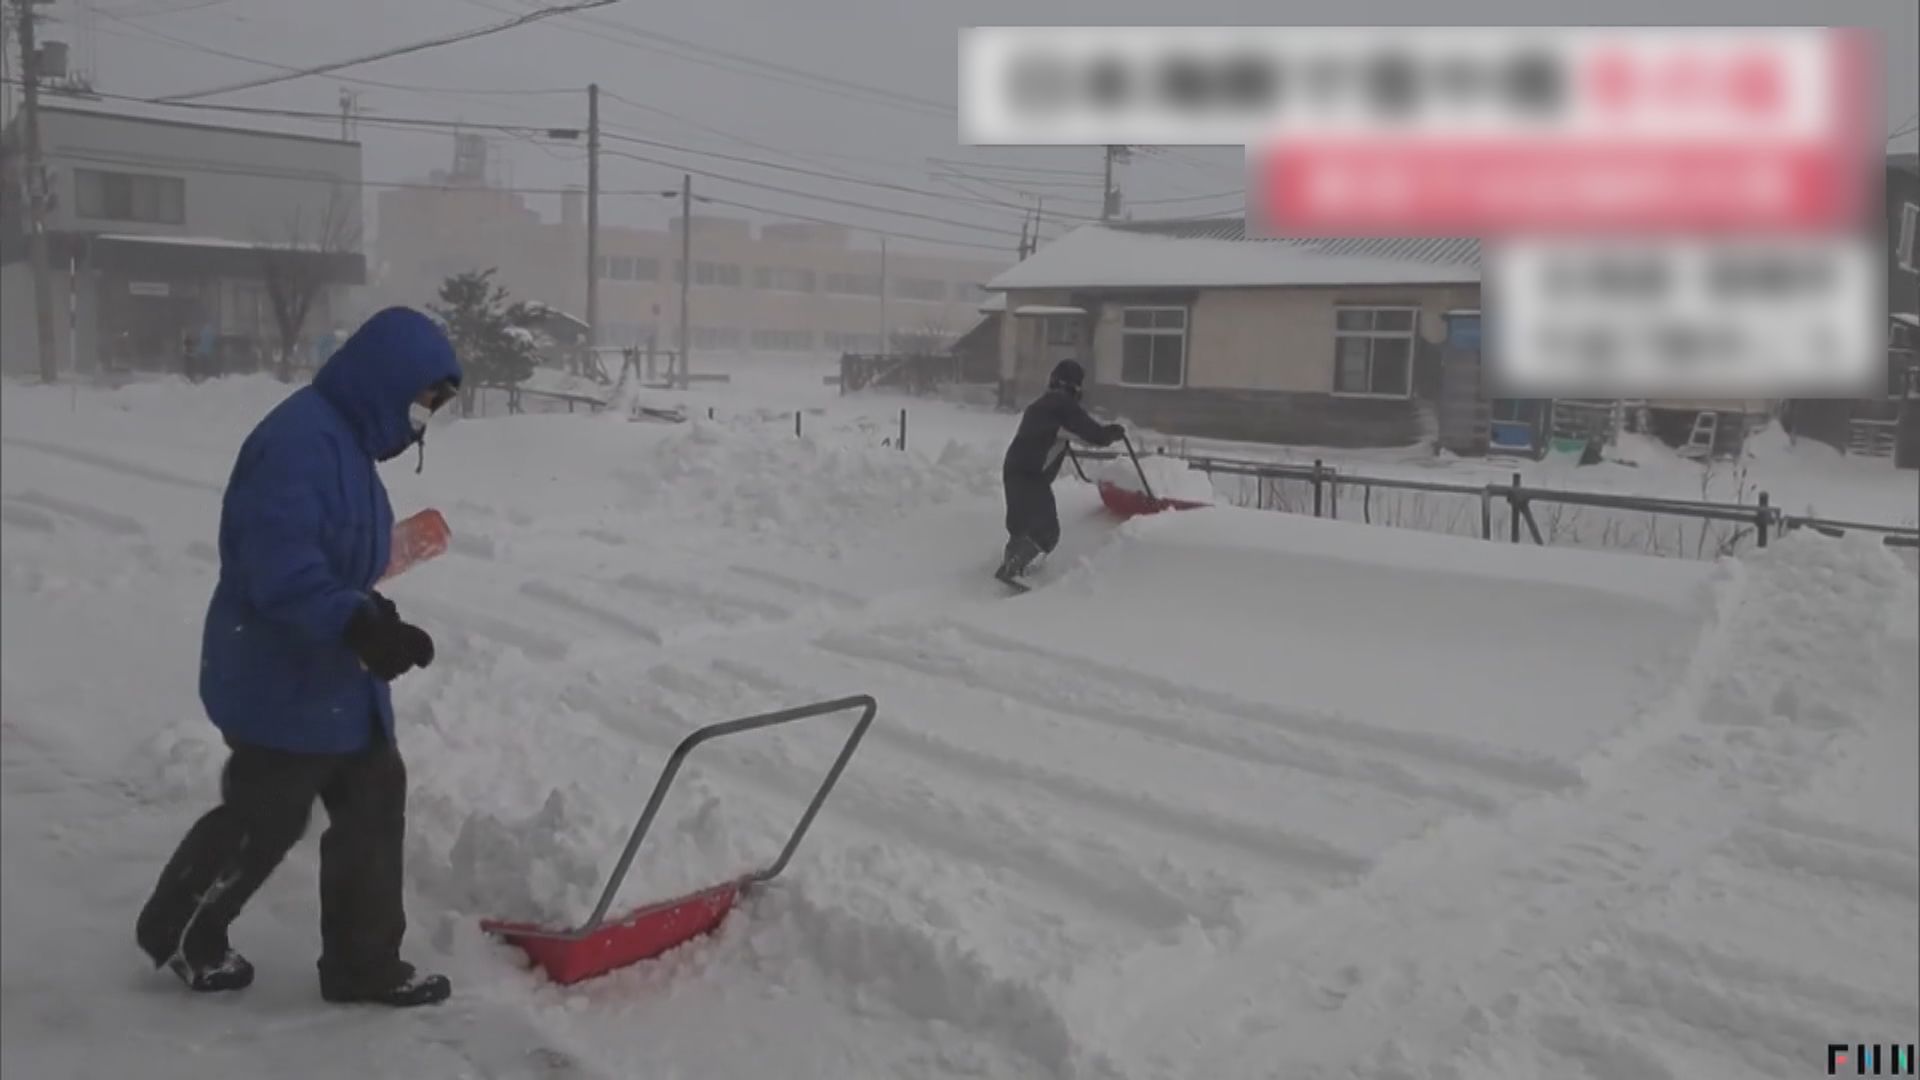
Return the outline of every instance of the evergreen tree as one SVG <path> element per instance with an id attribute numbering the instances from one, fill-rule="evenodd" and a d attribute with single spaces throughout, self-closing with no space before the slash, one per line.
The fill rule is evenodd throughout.
<path id="1" fill-rule="evenodd" d="M 534 340 L 528 332 L 516 324 L 522 318 L 522 304 L 510 303 L 506 289 L 492 282 L 496 267 L 481 271 L 471 271 L 446 278 L 439 291 L 440 302 L 429 309 L 443 321 L 465 371 L 462 387 L 462 411 L 471 415 L 473 393 L 484 387 L 506 389 L 511 394 L 533 372 L 536 362 Z"/>

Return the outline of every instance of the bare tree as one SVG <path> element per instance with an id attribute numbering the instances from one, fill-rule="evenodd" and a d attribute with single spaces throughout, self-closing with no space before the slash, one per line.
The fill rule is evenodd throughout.
<path id="1" fill-rule="evenodd" d="M 330 282 L 340 257 L 358 251 L 361 239 L 361 225 L 350 195 L 341 185 L 334 185 L 320 214 L 311 215 L 298 208 L 289 217 L 279 238 L 255 245 L 261 260 L 261 271 L 279 338 L 278 376 L 285 382 L 292 379 L 293 359 L 314 301 Z"/>

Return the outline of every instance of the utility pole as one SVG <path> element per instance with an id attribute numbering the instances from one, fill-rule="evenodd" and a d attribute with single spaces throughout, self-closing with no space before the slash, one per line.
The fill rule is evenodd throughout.
<path id="1" fill-rule="evenodd" d="M 887 237 L 883 234 L 879 237 L 880 249 L 880 346 L 878 351 L 881 356 L 891 355 L 891 350 L 888 302 L 889 298 Z"/>
<path id="2" fill-rule="evenodd" d="M 1108 145 L 1105 149 L 1102 222 L 1110 221 L 1120 213 L 1121 195 L 1115 184 L 1114 171 L 1116 160 L 1125 151 L 1123 146 Z"/>
<path id="3" fill-rule="evenodd" d="M 678 341 L 680 376 L 679 382 L 682 391 L 690 386 L 689 352 L 690 348 L 689 295 L 692 274 L 691 221 L 691 174 L 683 174 L 681 227 L 682 239 Z"/>
<path id="4" fill-rule="evenodd" d="M 39 70 L 35 31 L 34 0 L 15 0 L 21 60 L 26 164 L 25 178 L 29 197 L 29 247 L 34 286 L 38 354 L 41 377 L 47 382 L 56 381 L 58 374 L 54 332 L 52 285 L 46 230 L 47 202 L 47 180 L 40 139 L 38 106 Z"/>
<path id="5" fill-rule="evenodd" d="M 600 139 L 599 125 L 598 88 L 596 83 L 588 86 L 589 108 L 587 140 L 588 165 L 587 218 L 587 261 L 588 285 L 586 319 L 589 326 L 588 342 L 589 348 L 601 342 L 599 310 L 599 242 L 598 233 L 599 161 Z"/>

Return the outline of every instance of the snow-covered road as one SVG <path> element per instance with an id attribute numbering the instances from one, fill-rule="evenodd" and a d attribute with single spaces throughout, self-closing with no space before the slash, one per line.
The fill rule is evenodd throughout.
<path id="1" fill-rule="evenodd" d="M 232 447 L 283 388 L 247 380 L 202 388 L 142 384 L 116 391 L 5 387 L 1 932 L 0 1065 L 9 1076 L 240 1076 L 274 1064 L 297 1076 L 872 1077 L 1686 1078 L 1814 1076 L 1828 1041 L 1909 1041 L 1920 1028 L 1920 689 L 1914 573 L 1877 546 L 1805 535 L 1727 564 L 1542 549 L 1222 508 L 1115 525 L 1085 485 L 1061 483 L 1067 541 L 1034 594 L 1011 598 L 987 576 L 999 544 L 997 447 L 959 441 L 900 454 L 831 412 L 804 439 L 753 418 L 677 427 L 566 415 L 452 423 L 429 436 L 425 473 L 388 469 L 397 511 L 439 506 L 456 531 L 450 553 L 392 583 L 391 596 L 439 639 L 441 661 L 397 686 L 410 779 L 411 952 L 455 977 L 454 1006 L 405 1016 L 321 1007 L 314 990 L 316 842 L 310 836 L 234 929 L 261 981 L 230 1001 L 190 1000 L 139 962 L 130 923 L 170 846 L 213 796 L 221 753 L 193 689 L 219 496 Z M 578 916 L 590 903 L 666 754 L 693 726 L 860 691 L 880 700 L 879 720 L 784 878 L 702 943 L 571 990 L 550 986 L 475 928 L 479 915 Z M 770 859 L 844 736 L 852 716 L 710 744 L 695 755 L 621 896 L 624 904 L 670 895 Z"/>

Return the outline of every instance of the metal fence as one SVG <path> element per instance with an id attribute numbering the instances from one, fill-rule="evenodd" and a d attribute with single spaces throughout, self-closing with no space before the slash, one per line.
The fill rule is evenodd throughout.
<path id="1" fill-rule="evenodd" d="M 1208 475 L 1224 500 L 1237 505 L 1381 525 L 1521 542 L 1643 552 L 1671 556 L 1712 558 L 1735 553 L 1750 545 L 1765 548 L 1771 539 L 1794 529 L 1810 528 L 1832 537 L 1855 531 L 1879 534 L 1889 547 L 1920 548 L 1920 528 L 1786 514 L 1771 504 L 1769 493 L 1759 490 L 1753 502 L 1731 503 L 1594 492 L 1531 486 L 1516 472 L 1507 483 L 1478 484 L 1368 475 L 1344 471 L 1318 460 L 1310 464 L 1287 464 L 1199 455 L 1172 455 Z M 1083 457 L 1111 460 L 1113 452 L 1080 452 Z"/>

